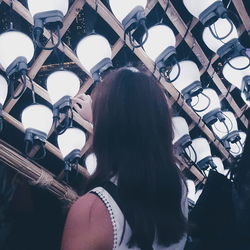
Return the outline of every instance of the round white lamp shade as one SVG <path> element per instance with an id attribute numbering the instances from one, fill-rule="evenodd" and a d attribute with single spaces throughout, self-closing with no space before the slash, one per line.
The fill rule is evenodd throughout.
<path id="1" fill-rule="evenodd" d="M 187 194 L 188 199 L 189 199 L 195 202 L 196 199 L 195 198 L 196 189 L 195 184 L 193 180 L 188 179 L 186 182 L 188 190 L 188 196 Z"/>
<path id="2" fill-rule="evenodd" d="M 189 135 L 189 129 L 188 125 L 186 121 L 183 117 L 179 116 L 175 117 L 172 118 L 172 119 L 174 134 L 173 144 L 179 140 L 179 139 L 185 135 Z"/>
<path id="3" fill-rule="evenodd" d="M 25 130 L 28 129 L 35 129 L 44 133 L 48 135 L 53 123 L 53 114 L 52 112 L 47 106 L 38 104 L 33 104 L 24 109 L 21 116 L 21 120 Z"/>
<path id="4" fill-rule="evenodd" d="M 122 22 L 124 19 L 135 7 L 140 6 L 144 8 L 144 10 L 147 4 L 147 0 L 125 0 L 127 1 L 121 0 L 109 0 L 109 3 L 112 11 L 117 19 L 122 23 Z"/>
<path id="5" fill-rule="evenodd" d="M 187 87 L 196 81 L 200 81 L 200 74 L 199 70 L 197 66 L 194 62 L 187 60 L 179 62 L 180 68 L 180 74 L 178 78 L 173 82 L 172 83 L 176 89 L 180 92 L 185 88 Z M 174 65 L 171 72 L 169 76 L 171 81 L 172 80 L 175 79 L 177 75 L 179 70 L 177 65 Z"/>
<path id="6" fill-rule="evenodd" d="M 203 111 L 196 111 L 203 119 L 203 116 L 214 110 L 219 109 L 221 109 L 221 104 L 219 98 L 217 94 L 213 89 L 209 88 L 206 89 L 204 89 L 202 93 L 197 96 L 193 97 L 191 102 L 191 106 L 196 110 L 201 110 L 206 109 Z M 210 100 L 210 105 L 209 102 L 208 97 Z"/>
<path id="7" fill-rule="evenodd" d="M 226 19 L 219 18 L 214 24 L 210 26 L 213 32 L 217 36 L 222 38 L 225 37 L 225 38 L 220 40 L 213 36 L 213 35 L 208 27 L 205 28 L 202 37 L 203 35 L 203 40 L 209 49 L 217 53 L 218 49 L 224 45 L 228 42 L 233 39 L 237 39 L 238 37 L 237 28 Z M 233 25 L 233 29 L 231 33 L 230 34 L 231 26 L 232 25 Z M 228 37 L 227 35 L 228 33 Z"/>
<path id="8" fill-rule="evenodd" d="M 218 157 L 212 157 L 213 161 L 216 166 L 216 168 L 217 172 L 223 175 L 227 175 L 227 174 L 229 170 L 225 170 L 222 160 Z"/>
<path id="9" fill-rule="evenodd" d="M 197 202 L 203 191 L 203 189 L 201 189 L 197 191 L 195 195 L 195 204 Z"/>
<path id="10" fill-rule="evenodd" d="M 222 112 L 225 119 L 224 123 L 218 120 L 212 125 L 212 129 L 214 133 L 218 136 L 219 139 L 222 139 L 228 135 L 228 132 L 238 131 L 238 126 L 237 121 L 233 113 L 228 111 L 224 111 L 226 112 Z M 225 125 L 226 123 L 226 127 Z M 228 127 L 228 131 L 227 129 Z"/>
<path id="11" fill-rule="evenodd" d="M 54 104 L 62 98 L 62 97 L 67 96 L 73 97 L 79 92 L 80 86 L 80 81 L 77 75 L 70 71 L 63 70 L 59 71 L 56 71 L 49 75 L 47 79 L 47 88 L 52 104 Z"/>
<path id="12" fill-rule="evenodd" d="M 204 1 L 198 0 L 183 0 L 183 2 L 185 6 L 190 13 L 197 18 L 199 18 L 200 14 L 214 3 L 218 1 L 223 1 L 221 0 L 202 0 Z"/>
<path id="13" fill-rule="evenodd" d="M 149 57 L 151 60 L 155 62 L 157 58 L 163 51 L 169 47 L 175 47 L 176 45 L 176 39 L 172 29 L 165 25 L 160 24 L 162 25 L 156 25 L 152 27 L 148 30 L 148 38 L 143 47 L 146 53 Z"/>
<path id="14" fill-rule="evenodd" d="M 0 104 L 3 105 L 4 105 L 5 102 L 7 97 L 8 89 L 8 84 L 5 78 L 1 75 L 0 76 Z"/>
<path id="15" fill-rule="evenodd" d="M 233 68 L 227 63 L 226 63 L 223 68 L 223 70 L 222 72 L 226 80 L 238 88 L 241 89 L 242 87 L 243 78 L 246 76 L 250 76 L 250 67 L 247 68 L 242 70 L 238 70 Z M 237 68 L 243 68 L 247 67 L 248 64 L 249 66 L 249 58 L 245 56 L 237 56 L 239 57 L 232 58 L 229 62 L 231 65 Z"/>
<path id="16" fill-rule="evenodd" d="M 20 57 L 24 57 L 27 59 L 27 63 L 31 60 L 34 54 L 34 46 L 32 41 L 29 36 L 21 32 L 17 31 L 9 31 L 2 33 L 0 36 L 0 63 L 3 67 L 5 71 L 9 65 L 17 58 Z"/>
<path id="17" fill-rule="evenodd" d="M 195 152 L 196 152 L 197 158 L 196 163 L 206 158 L 207 157 L 211 157 L 211 150 L 208 141 L 204 138 L 197 138 L 192 141 L 192 145 Z M 185 149 L 186 152 L 189 156 L 192 161 L 195 161 L 195 155 L 193 151 L 193 150 L 188 151 L 190 150 Z"/>
<path id="18" fill-rule="evenodd" d="M 85 163 L 88 173 L 91 175 L 95 172 L 97 165 L 97 159 L 95 154 L 93 153 L 89 154 L 86 158 Z"/>
<path id="19" fill-rule="evenodd" d="M 85 132 L 77 128 L 68 128 L 63 134 L 59 135 L 58 135 L 57 139 L 59 148 L 64 158 L 74 150 L 82 150 L 83 146 L 84 147 L 86 141 L 86 137 Z"/>
<path id="20" fill-rule="evenodd" d="M 76 49 L 76 53 L 81 63 L 84 67 L 86 70 L 90 72 L 92 68 L 102 61 L 103 59 L 108 58 L 111 60 L 111 48 L 109 43 L 107 39 L 104 37 L 100 35 L 96 34 L 92 34 L 88 36 L 87 36 L 81 40 L 78 44 Z"/>
<path id="21" fill-rule="evenodd" d="M 235 143 L 229 143 L 230 147 L 230 152 L 234 157 L 238 157 L 237 156 L 242 154 L 243 153 L 246 137 L 247 136 L 246 133 L 242 132 L 239 132 L 239 134 L 241 138 L 240 143 L 239 142 Z"/>
<path id="22" fill-rule="evenodd" d="M 69 5 L 69 0 L 41 0 L 43 1 L 35 0 L 28 0 L 28 7 L 31 13 L 32 17 L 37 14 L 43 12 L 51 11 L 55 10 L 60 11 L 64 14 L 62 15 L 66 15 Z"/>

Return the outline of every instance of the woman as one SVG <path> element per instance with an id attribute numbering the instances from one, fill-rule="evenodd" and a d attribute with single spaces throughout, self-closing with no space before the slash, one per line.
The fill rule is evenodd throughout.
<path id="1" fill-rule="evenodd" d="M 84 250 L 141 249 L 145 250 L 152 249 L 171 249 L 179 250 L 183 249 L 186 241 L 187 218 L 186 187 L 180 172 L 175 163 L 172 145 L 172 125 L 170 113 L 164 93 L 154 78 L 134 68 L 124 68 L 107 74 L 102 82 L 97 86 L 93 94 L 93 125 L 94 129 L 93 142 L 93 150 L 97 158 L 97 170 L 90 180 L 87 188 L 92 191 L 81 197 L 70 209 L 66 223 L 63 237 L 62 250 Z M 91 119 L 89 104 L 91 99 L 86 96 L 81 96 L 75 99 L 75 109 L 86 119 Z M 110 181 L 114 183 L 119 201 L 119 205 L 104 187 Z"/>

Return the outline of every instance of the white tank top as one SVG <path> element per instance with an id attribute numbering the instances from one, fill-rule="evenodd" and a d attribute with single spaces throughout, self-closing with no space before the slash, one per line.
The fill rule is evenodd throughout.
<path id="1" fill-rule="evenodd" d="M 106 206 L 108 210 L 113 227 L 113 250 L 140 250 L 140 249 L 136 247 L 130 248 L 127 247 L 127 244 L 131 236 L 131 230 L 122 212 L 117 204 L 112 197 L 105 189 L 101 187 L 98 187 L 94 189 L 89 192 L 93 192 L 99 196 Z M 159 246 L 156 242 L 154 242 L 153 247 L 154 250 L 183 250 L 185 245 L 187 236 L 185 235 L 179 242 L 168 247 Z M 184 195 L 183 193 L 182 202 L 182 207 L 183 213 L 186 218 L 188 217 L 188 204 L 186 196 L 186 191 Z"/>

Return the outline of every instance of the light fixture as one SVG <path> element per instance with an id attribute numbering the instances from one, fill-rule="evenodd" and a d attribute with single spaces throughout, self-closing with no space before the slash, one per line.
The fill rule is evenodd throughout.
<path id="1" fill-rule="evenodd" d="M 230 23 L 225 19 L 218 19 L 214 24 L 204 29 L 202 37 L 203 37 L 203 40 L 209 49 L 213 51 L 219 55 L 219 57 L 223 59 L 223 61 L 226 61 L 236 56 L 237 55 L 241 55 L 242 53 L 245 49 L 240 43 L 238 39 L 239 38 L 236 27 L 235 26 L 232 22 Z"/>
<path id="2" fill-rule="evenodd" d="M 189 129 L 188 125 L 186 121 L 183 117 L 179 116 L 177 116 L 172 118 L 173 129 L 174 133 L 174 137 L 173 142 L 175 153 L 181 156 L 184 161 L 190 166 L 194 164 L 192 163 L 194 162 L 190 161 L 190 157 L 187 155 L 186 150 L 191 151 L 189 150 L 193 150 L 192 146 L 192 142 L 191 138 L 189 134 Z"/>
<path id="3" fill-rule="evenodd" d="M 85 160 L 85 164 L 88 172 L 91 176 L 96 170 L 97 164 L 97 159 L 95 154 L 93 153 L 92 153 L 88 155 Z"/>
<path id="4" fill-rule="evenodd" d="M 176 43 L 176 39 L 172 29 L 165 25 L 161 24 L 160 25 L 156 25 L 152 27 L 148 30 L 148 38 L 143 47 L 146 53 L 152 61 L 154 61 L 157 67 L 161 73 L 164 73 L 168 67 L 172 66 L 177 63 L 176 54 L 176 48 L 175 50 Z M 179 73 L 177 72 L 176 76 Z M 159 39 L 160 37 L 160 41 L 159 43 Z"/>
<path id="5" fill-rule="evenodd" d="M 21 32 L 13 30 L 8 30 L 10 31 L 5 32 L 0 35 L 0 63 L 6 72 L 9 82 L 11 90 L 11 94 L 14 99 L 18 98 L 22 95 L 25 90 L 26 86 L 27 64 L 32 59 L 34 52 L 34 46 L 32 40 L 25 34 Z M 22 83 L 22 89 L 18 95 L 14 96 L 14 85 L 18 80 L 19 78 Z"/>
<path id="6" fill-rule="evenodd" d="M 48 0 L 39 1 L 35 0 L 28 0 L 28 7 L 34 20 L 34 38 L 36 43 L 38 47 L 43 49 L 50 50 L 55 48 L 58 47 L 61 41 L 60 32 L 60 30 L 63 26 L 63 19 L 68 10 L 69 2 L 68 0 L 52 0 L 54 1 Z M 40 41 L 41 38 L 43 33 L 44 27 L 49 30 L 51 31 L 51 35 L 50 39 L 51 39 L 53 44 L 53 39 L 52 32 L 56 32 L 56 33 L 58 37 L 58 41 L 53 47 L 49 48 L 43 46 Z"/>
<path id="7" fill-rule="evenodd" d="M 246 56 L 238 56 L 233 58 L 226 63 L 225 63 L 223 67 L 223 71 L 222 71 L 225 78 L 225 79 L 238 88 L 242 91 L 242 97 L 245 102 L 249 105 L 250 97 L 250 58 Z"/>
<path id="8" fill-rule="evenodd" d="M 24 109 L 22 113 L 21 118 L 22 123 L 25 130 L 25 142 L 26 144 L 25 149 L 25 153 L 28 155 L 31 149 L 35 146 L 39 146 L 40 152 L 41 152 L 40 157 L 36 157 L 39 158 L 44 158 L 46 153 L 44 146 L 48 134 L 52 126 L 53 120 L 53 114 L 51 110 L 47 107 L 43 105 L 39 104 L 32 104 Z"/>
<path id="9" fill-rule="evenodd" d="M 81 157 L 80 152 L 84 146 L 86 141 L 86 137 L 85 132 L 77 128 L 71 127 L 69 127 L 63 134 L 59 135 L 58 135 L 57 139 L 58 145 L 64 159 L 65 164 L 66 178 L 68 178 L 68 172 L 70 172 L 72 168 L 77 167 L 78 165 L 79 160 Z"/>
<path id="10" fill-rule="evenodd" d="M 233 113 L 228 111 L 224 111 L 226 112 L 222 112 L 222 114 L 225 119 L 223 122 L 218 121 L 212 125 L 212 127 L 213 131 L 225 147 L 225 148 L 229 150 L 231 149 L 231 145 L 239 142 L 241 138 L 240 138 L 237 121 Z"/>
<path id="11" fill-rule="evenodd" d="M 122 24 L 126 33 L 128 32 L 131 45 L 135 48 L 141 47 L 145 43 L 147 39 L 147 35 L 146 36 L 138 45 L 134 44 L 132 36 L 131 31 L 138 28 L 139 27 L 143 27 L 146 33 L 147 34 L 146 19 L 144 11 L 147 4 L 147 0 L 125 0 L 127 1 L 121 0 L 109 0 L 109 3 L 112 11 L 115 16 Z"/>
<path id="12" fill-rule="evenodd" d="M 202 92 L 203 91 L 200 79 L 200 74 L 199 70 L 197 66 L 194 62 L 187 60 L 179 62 L 179 65 L 177 64 L 173 66 L 172 70 L 169 75 L 172 82 L 172 83 L 177 90 L 184 96 L 185 101 L 189 104 L 191 103 L 192 97 L 196 96 Z M 180 72 L 178 78 L 176 79 L 176 75 L 178 75 L 178 71 Z M 171 79 L 175 78 L 175 80 Z"/>
<path id="13" fill-rule="evenodd" d="M 237 143 L 240 139 L 238 128 L 237 121 L 233 113 L 228 111 L 225 111 L 221 113 L 225 119 L 221 122 L 219 121 L 215 122 L 212 126 L 212 129 L 215 134 L 223 144 L 224 145 L 226 149 L 230 149 L 230 143 Z"/>
<path id="14" fill-rule="evenodd" d="M 214 23 L 217 19 L 221 17 L 223 18 L 227 18 L 227 10 L 224 6 L 222 0 L 202 0 L 204 1 L 196 0 L 183 0 L 183 2 L 188 11 L 194 16 L 200 20 L 203 25 L 208 26 Z"/>
<path id="15" fill-rule="evenodd" d="M 76 53 L 81 63 L 84 67 L 85 69 L 91 73 L 92 77 L 95 82 L 100 81 L 101 74 L 109 68 L 112 67 L 111 54 L 111 48 L 109 43 L 107 39 L 99 34 L 93 33 L 83 38 L 78 44 L 76 49 Z"/>
<path id="16" fill-rule="evenodd" d="M 192 141 L 192 144 L 194 151 L 186 151 L 192 161 L 194 161 L 201 170 L 204 171 L 208 169 L 210 167 L 213 169 L 217 168 L 212 159 L 210 147 L 208 141 L 204 138 L 197 138 Z M 194 153 L 195 151 L 195 155 Z"/>
<path id="17" fill-rule="evenodd" d="M 225 119 L 223 115 L 222 116 L 221 105 L 217 92 L 210 88 L 205 88 L 201 93 L 196 96 L 192 98 L 191 102 L 187 102 L 192 108 L 203 120 L 206 124 L 210 126 L 216 122 L 217 120 L 222 121 Z"/>
<path id="18" fill-rule="evenodd" d="M 8 84 L 5 78 L 1 75 L 0 76 L 0 132 L 2 131 L 3 127 L 3 119 L 2 112 L 3 106 L 7 97 L 8 89 Z"/>
<path id="19" fill-rule="evenodd" d="M 214 163 L 216 166 L 216 168 L 217 172 L 223 175 L 227 176 L 227 175 L 229 171 L 229 170 L 224 168 L 224 165 L 221 159 L 222 158 L 216 157 L 214 157 L 212 158 Z"/>
<path id="20" fill-rule="evenodd" d="M 240 131 L 239 134 L 240 139 L 239 141 L 235 143 L 231 143 L 231 142 L 229 143 L 230 149 L 230 151 L 229 151 L 232 156 L 238 159 L 240 159 L 241 156 L 243 152 L 246 138 L 247 137 L 246 133 Z"/>
<path id="21" fill-rule="evenodd" d="M 79 92 L 80 86 L 80 80 L 76 74 L 70 71 L 64 70 L 60 70 L 54 72 L 48 76 L 47 81 L 47 88 L 51 101 L 53 105 L 53 116 L 57 134 L 58 133 L 63 133 L 70 125 L 72 121 L 73 115 L 71 104 L 71 98 L 75 96 Z M 58 123 L 62 114 L 65 116 L 64 125 Z M 59 130 L 57 129 L 58 127 L 59 124 Z"/>

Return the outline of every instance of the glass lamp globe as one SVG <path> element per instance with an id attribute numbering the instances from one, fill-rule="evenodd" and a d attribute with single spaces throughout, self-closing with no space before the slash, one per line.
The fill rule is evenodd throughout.
<path id="1" fill-rule="evenodd" d="M 211 157 L 211 152 L 210 147 L 208 141 L 204 138 L 197 138 L 192 141 L 192 145 L 197 156 L 197 160 L 194 153 L 193 150 L 189 151 L 186 149 L 186 153 L 190 156 L 191 160 L 194 161 L 196 160 L 196 164 L 197 163 L 202 160 L 208 157 Z"/>
<path id="2" fill-rule="evenodd" d="M 54 72 L 48 76 L 47 81 L 47 89 L 51 100 L 53 105 L 65 96 L 68 96 L 73 97 L 79 92 L 80 86 L 80 81 L 77 75 L 71 71 L 61 70 L 62 71 L 58 71 Z"/>
<path id="3" fill-rule="evenodd" d="M 239 57 L 235 57 L 229 60 L 229 63 L 227 63 L 223 66 L 223 70 L 222 72 L 226 80 L 235 86 L 240 89 L 242 89 L 242 84 L 244 75 L 245 76 L 250 76 L 250 67 L 246 67 L 249 65 L 249 58 L 245 56 L 237 56 Z M 233 67 L 238 68 L 239 68 L 239 70 L 235 69 L 230 66 L 230 63 Z M 241 69 L 242 67 L 242 71 Z"/>
<path id="4" fill-rule="evenodd" d="M 236 157 L 242 154 L 244 149 L 245 141 L 247 136 L 246 133 L 242 132 L 239 132 L 240 138 L 241 138 L 240 140 L 240 144 L 239 142 L 235 143 L 231 143 L 231 142 L 229 143 L 230 147 L 230 152 L 234 158 L 235 157 Z"/>
<path id="5" fill-rule="evenodd" d="M 173 144 L 174 144 L 184 136 L 187 135 L 189 135 L 189 129 L 188 125 L 186 121 L 183 117 L 177 116 L 178 117 L 173 117 L 172 119 L 174 134 Z"/>
<path id="6" fill-rule="evenodd" d="M 97 159 L 95 154 L 93 153 L 89 154 L 86 158 L 85 163 L 88 173 L 91 175 L 95 172 L 97 165 Z"/>
<path id="7" fill-rule="evenodd" d="M 196 83 L 198 83 L 201 87 L 200 80 L 200 73 L 197 65 L 193 62 L 189 60 L 187 60 L 179 62 L 180 68 L 180 74 L 178 78 L 174 81 L 172 83 L 177 90 L 185 96 L 186 92 L 190 92 L 190 89 L 189 91 L 185 91 L 187 87 L 188 87 L 192 88 L 191 84 L 193 84 L 195 89 L 196 87 Z M 170 80 L 175 79 L 177 74 L 178 74 L 178 66 L 176 65 L 174 65 L 169 75 L 170 79 Z"/>
<path id="8" fill-rule="evenodd" d="M 43 133 L 47 136 L 52 126 L 53 120 L 53 114 L 51 110 L 47 107 L 43 105 L 38 104 L 34 104 L 29 106 L 24 109 L 21 116 L 21 120 L 25 130 L 29 129 L 33 129 L 39 131 Z"/>
<path id="9" fill-rule="evenodd" d="M 195 184 L 193 180 L 188 179 L 187 181 L 186 179 L 186 182 L 188 190 L 188 196 L 187 194 L 188 199 L 189 199 L 194 202 L 195 202 L 196 199 L 195 198 L 196 189 Z"/>
<path id="10" fill-rule="evenodd" d="M 166 49 L 171 48 L 175 48 L 176 44 L 176 39 L 172 29 L 165 25 L 160 24 L 162 25 L 156 25 L 152 27 L 148 30 L 148 38 L 143 47 L 146 53 L 152 61 L 156 62 L 156 60 Z"/>
<path id="11" fill-rule="evenodd" d="M 234 131 L 238 131 L 238 126 L 237 121 L 233 113 L 228 111 L 224 111 L 226 112 L 222 112 L 223 115 L 225 119 L 224 122 L 220 122 L 219 120 L 215 122 L 212 126 L 212 128 L 213 132 L 217 135 L 219 139 L 221 139 L 225 138 L 228 134 Z"/>
<path id="12" fill-rule="evenodd" d="M 212 157 L 213 161 L 216 166 L 216 168 L 217 172 L 221 174 L 226 176 L 228 172 L 228 170 L 225 170 L 222 160 L 218 157 Z"/>
<path id="13" fill-rule="evenodd" d="M 53 11 L 55 10 L 60 11 L 64 14 L 62 15 L 66 15 L 69 5 L 69 1 L 67 0 L 44 0 L 40 1 L 36 0 L 28 0 L 28 7 L 30 11 L 32 16 L 34 17 L 34 15 L 35 15 L 42 12 Z"/>
<path id="14" fill-rule="evenodd" d="M 12 63 L 13 63 L 15 59 L 21 57 L 25 58 L 26 62 L 26 65 L 32 59 L 34 52 L 34 46 L 32 40 L 25 34 L 21 32 L 17 31 L 9 31 L 2 33 L 0 36 L 0 63 L 3 67 L 5 71 Z"/>
<path id="15" fill-rule="evenodd" d="M 192 98 L 191 105 L 195 110 L 202 118 L 207 114 L 213 111 L 221 110 L 221 104 L 219 98 L 217 94 L 213 89 L 209 88 L 205 89 L 204 89 L 202 93 L 197 96 Z M 209 102 L 210 99 L 210 104 Z"/>
<path id="16" fill-rule="evenodd" d="M 7 97 L 8 89 L 8 84 L 5 78 L 1 75 L 0 76 L 0 107 L 2 104 L 3 106 L 5 102 Z M 1 106 L 0 108 L 1 110 Z"/>
<path id="17" fill-rule="evenodd" d="M 122 22 L 136 7 L 140 6 L 144 9 L 145 9 L 147 4 L 147 0 L 125 0 L 127 1 L 121 0 L 109 0 L 109 3 L 112 11 L 117 19 L 122 23 Z"/>
<path id="18" fill-rule="evenodd" d="M 197 191 L 195 195 L 195 204 L 197 202 L 203 191 L 203 189 L 201 189 Z"/>
<path id="19" fill-rule="evenodd" d="M 234 39 L 238 39 L 238 35 L 236 27 L 226 19 L 219 18 L 214 24 L 210 26 L 214 34 L 219 37 L 224 38 L 222 39 L 217 39 L 211 32 L 209 28 L 209 27 L 206 27 L 203 32 L 203 40 L 209 49 L 217 53 L 220 48 L 227 43 Z M 230 34 L 231 27 L 233 27 L 232 31 Z"/>
<path id="20" fill-rule="evenodd" d="M 62 154 L 64 159 L 71 153 L 75 150 L 80 151 L 81 151 L 85 144 L 86 140 L 86 137 L 85 132 L 77 128 L 69 127 L 64 133 L 60 135 L 58 135 L 57 139 L 59 148 Z"/>
<path id="21" fill-rule="evenodd" d="M 78 44 L 76 49 L 76 53 L 81 63 L 85 68 L 85 69 L 93 74 L 96 72 L 92 72 L 96 66 L 97 67 L 100 63 L 100 68 L 105 67 L 105 64 L 110 67 L 111 59 L 111 48 L 109 43 L 107 39 L 104 37 L 100 35 L 96 34 L 91 34 L 91 35 L 84 37 Z M 103 65 L 101 64 L 104 63 Z"/>
<path id="22" fill-rule="evenodd" d="M 202 0 L 204 1 L 198 0 L 183 0 L 183 2 L 188 11 L 194 16 L 199 19 L 200 14 L 208 8 L 213 4 L 216 2 L 221 1 L 222 3 L 222 0 Z"/>

